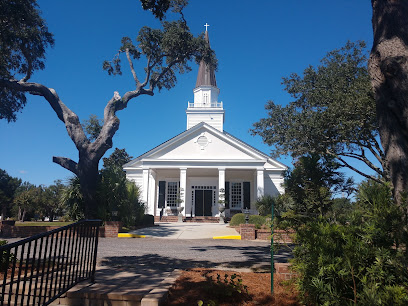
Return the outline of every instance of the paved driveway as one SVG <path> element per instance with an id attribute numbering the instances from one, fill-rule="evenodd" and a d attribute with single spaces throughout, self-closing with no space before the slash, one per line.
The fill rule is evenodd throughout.
<path id="1" fill-rule="evenodd" d="M 125 271 L 145 269 L 161 270 L 165 271 L 198 267 L 231 269 L 268 270 L 270 266 L 270 243 L 265 241 L 220 240 L 204 239 L 195 239 L 191 240 L 181 239 L 167 239 L 145 238 L 141 239 L 123 238 L 101 238 L 99 241 L 98 254 L 98 266 L 113 267 L 119 267 Z M 291 255 L 288 249 L 281 249 L 280 252 L 275 252 L 275 262 L 286 262 Z"/>
<path id="2" fill-rule="evenodd" d="M 139 235 L 144 235 L 151 238 L 172 239 L 211 239 L 218 236 L 234 236 L 239 235 L 236 230 L 227 226 L 227 224 L 211 223 L 164 223 L 161 222 L 152 227 L 146 228 L 133 231 L 131 233 Z"/>

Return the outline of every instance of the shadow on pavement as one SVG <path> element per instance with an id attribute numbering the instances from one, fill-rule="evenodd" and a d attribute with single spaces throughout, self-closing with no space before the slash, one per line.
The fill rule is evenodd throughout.
<path id="1" fill-rule="evenodd" d="M 170 227 L 161 226 L 159 225 L 155 225 L 155 226 L 143 228 L 144 229 L 139 229 L 131 232 L 133 233 L 133 232 L 137 234 L 144 234 L 148 235 L 152 237 L 167 237 L 172 236 L 178 232 L 178 230 L 177 229 L 173 229 Z"/>

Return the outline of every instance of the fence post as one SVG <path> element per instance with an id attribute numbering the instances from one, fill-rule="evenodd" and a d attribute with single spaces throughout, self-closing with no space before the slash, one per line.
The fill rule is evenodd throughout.
<path id="1" fill-rule="evenodd" d="M 99 226 L 97 226 L 96 229 L 96 238 L 94 251 L 93 264 L 91 276 L 91 282 L 94 283 L 95 281 L 96 264 L 97 258 L 97 252 L 99 236 Z"/>

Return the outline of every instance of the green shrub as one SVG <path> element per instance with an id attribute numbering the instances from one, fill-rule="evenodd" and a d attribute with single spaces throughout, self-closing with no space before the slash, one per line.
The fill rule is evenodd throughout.
<path id="1" fill-rule="evenodd" d="M 263 216 L 255 215 L 250 215 L 249 218 L 249 224 L 255 224 L 256 229 L 257 228 L 260 228 L 267 223 L 267 218 Z M 241 213 L 237 213 L 239 214 L 235 214 L 231 219 L 230 224 L 232 226 L 239 226 L 240 224 L 244 224 L 246 223 L 245 218 L 245 214 Z"/>
<path id="2" fill-rule="evenodd" d="M 12 259 L 14 255 L 13 254 L 9 254 L 7 257 L 7 251 L 3 251 L 1 254 L 0 269 L 1 272 L 3 272 L 7 270 L 8 266 L 7 267 L 7 262 L 11 260 Z M 7 244 L 9 242 L 6 240 L 0 240 L 0 246 L 3 246 Z M 10 258 L 7 258 L 8 257 Z"/>
<path id="3" fill-rule="evenodd" d="M 276 202 L 275 198 L 269 195 L 265 195 L 261 197 L 255 202 L 255 206 L 261 216 L 266 216 L 271 215 L 272 204 L 274 206 L 276 206 L 275 202 Z"/>
<path id="4" fill-rule="evenodd" d="M 249 223 L 251 224 L 255 224 L 255 227 L 259 229 L 260 228 L 263 226 L 265 226 L 267 222 L 266 220 L 267 218 L 263 216 L 257 215 L 250 215 L 249 218 Z"/>
<path id="5" fill-rule="evenodd" d="M 245 215 L 242 213 L 237 213 L 239 214 L 235 214 L 231 219 L 230 224 L 232 226 L 239 226 L 240 224 L 244 224 L 245 222 Z"/>
<path id="6" fill-rule="evenodd" d="M 408 305 L 408 258 L 406 252 L 408 238 L 406 209 L 397 207 L 393 201 L 389 187 L 372 182 L 366 182 L 361 185 L 357 195 L 356 209 L 350 215 L 348 223 L 342 224 L 336 223 L 322 217 L 314 221 L 309 222 L 298 228 L 295 237 L 295 241 L 298 245 L 294 251 L 293 267 L 298 274 L 298 286 L 304 303 L 310 305 L 344 305 L 348 304 L 369 305 Z"/>

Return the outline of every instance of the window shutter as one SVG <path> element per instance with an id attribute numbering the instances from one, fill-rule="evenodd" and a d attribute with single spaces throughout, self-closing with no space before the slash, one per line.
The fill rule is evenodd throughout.
<path id="1" fill-rule="evenodd" d="M 244 200 L 244 209 L 250 209 L 250 182 L 243 182 Z"/>
<path id="2" fill-rule="evenodd" d="M 159 193 L 158 204 L 158 208 L 164 208 L 165 206 L 165 196 L 166 182 L 164 181 L 159 181 Z"/>
<path id="3" fill-rule="evenodd" d="M 230 208 L 230 184 L 229 182 L 225 182 L 225 208 L 228 209 Z"/>

